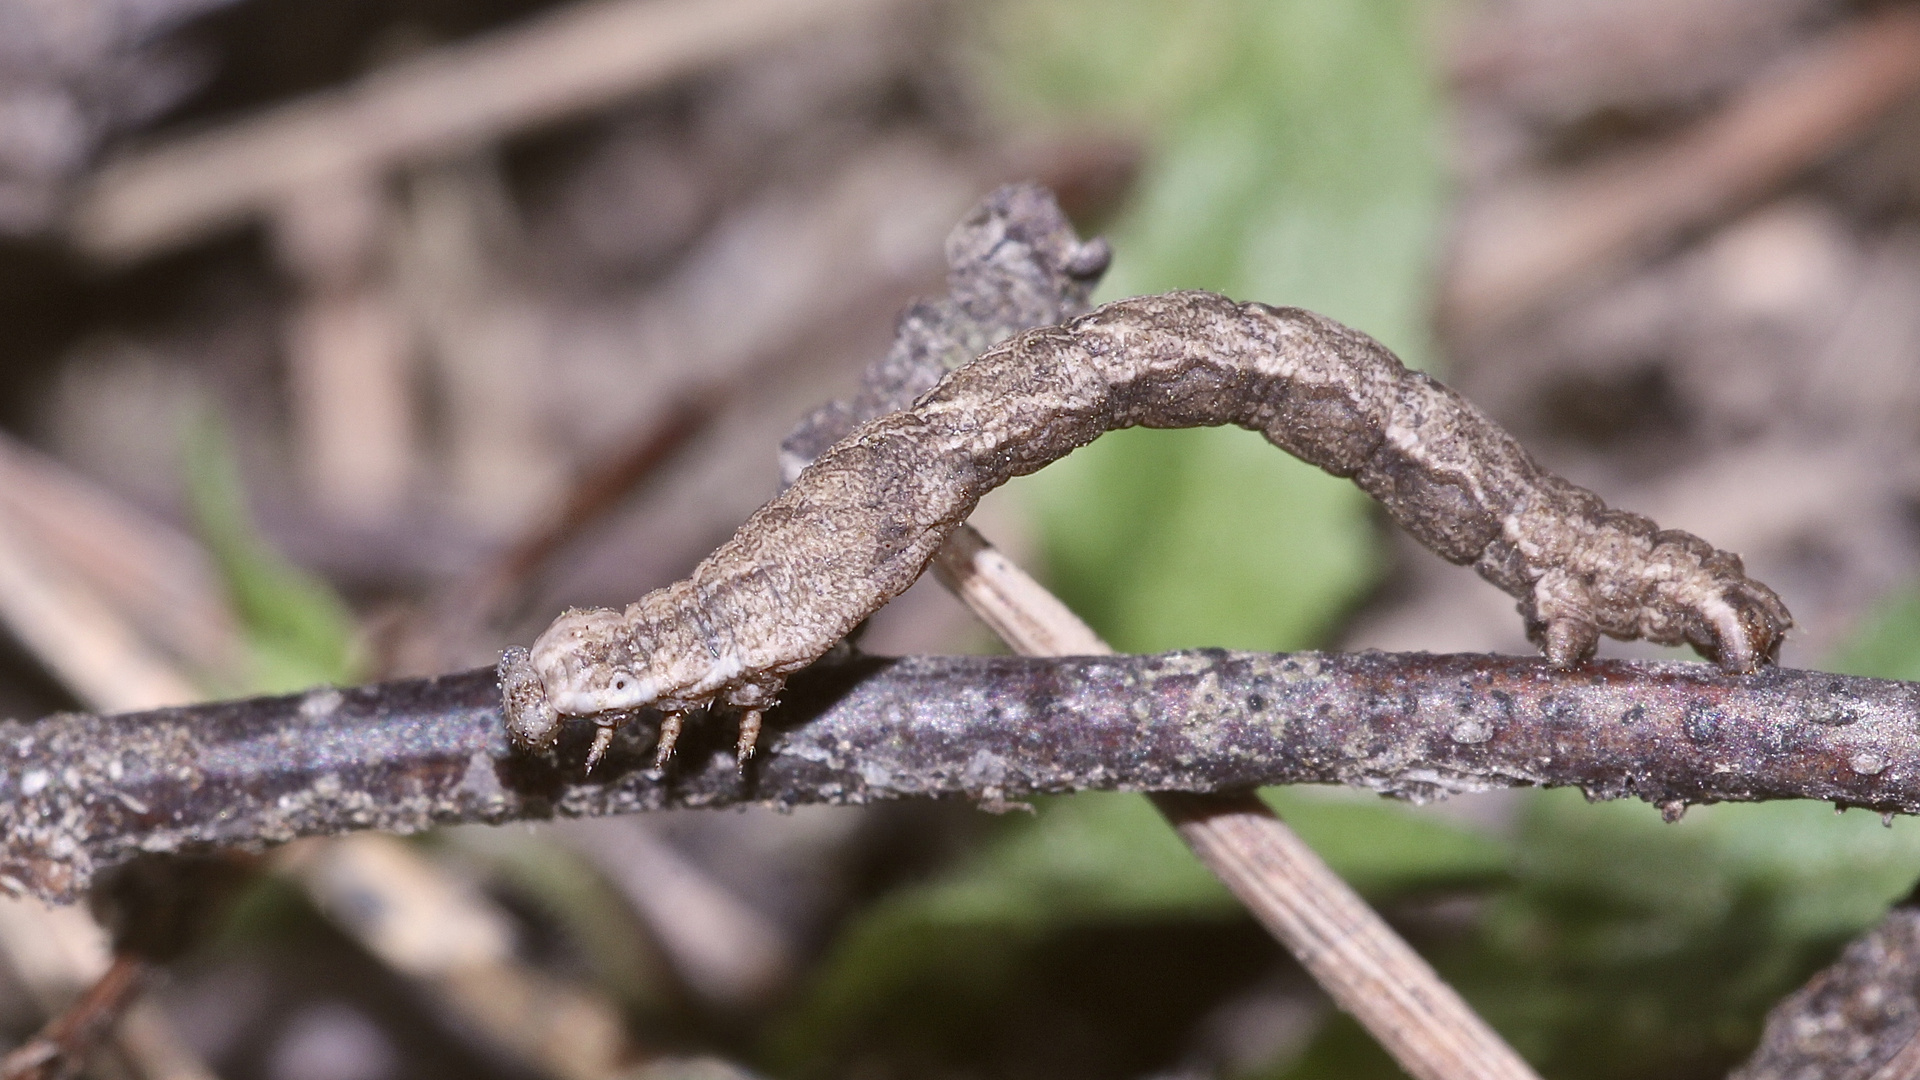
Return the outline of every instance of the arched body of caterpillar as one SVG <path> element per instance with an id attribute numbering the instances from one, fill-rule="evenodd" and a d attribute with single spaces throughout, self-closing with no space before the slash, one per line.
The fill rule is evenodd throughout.
<path id="1" fill-rule="evenodd" d="M 911 585 L 984 494 L 1012 477 L 1034 472 L 1110 430 L 1238 425 L 1336 476 L 1352 478 L 1423 544 L 1516 597 L 1529 635 L 1556 666 L 1590 658 L 1601 635 L 1693 646 L 1731 672 L 1748 672 L 1774 659 L 1791 616 L 1773 591 L 1746 576 L 1739 558 L 1685 532 L 1664 529 L 1540 468 L 1510 435 L 1441 383 L 1408 368 L 1374 339 L 1322 316 L 1194 291 L 1119 300 L 1060 325 L 1020 333 L 952 372 L 908 408 L 870 420 L 833 446 L 685 578 L 625 608 L 568 611 L 526 651 L 510 650 L 500 663 L 511 737 L 526 747 L 550 745 L 565 717 L 600 717 L 605 735 L 626 711 L 650 706 L 665 712 L 660 760 L 665 762 L 684 713 L 721 702 L 744 710 L 740 747 L 743 760 L 786 676 L 822 655 L 866 617 Z"/>

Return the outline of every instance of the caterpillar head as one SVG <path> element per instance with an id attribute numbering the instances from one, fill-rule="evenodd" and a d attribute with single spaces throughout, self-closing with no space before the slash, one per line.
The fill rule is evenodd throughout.
<path id="1" fill-rule="evenodd" d="M 652 703 L 658 693 L 653 680 L 639 673 L 639 657 L 621 612 L 606 609 L 572 610 L 559 617 L 528 649 L 508 649 L 498 667 L 509 736 L 522 747 L 543 748 L 552 744 L 564 719 L 638 708 Z"/>

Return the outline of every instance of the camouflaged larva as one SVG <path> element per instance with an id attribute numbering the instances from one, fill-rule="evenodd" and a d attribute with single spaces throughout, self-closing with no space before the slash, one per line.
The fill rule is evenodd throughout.
<path id="1" fill-rule="evenodd" d="M 1351 477 L 1422 543 L 1518 598 L 1529 636 L 1557 666 L 1591 657 L 1600 635 L 1690 644 L 1731 672 L 1748 672 L 1773 659 L 1791 618 L 1777 595 L 1744 575 L 1740 559 L 1687 533 L 1660 529 L 1645 517 L 1608 508 L 1596 495 L 1542 470 L 1508 434 L 1439 382 L 1407 368 L 1372 338 L 1308 311 L 1232 301 L 1207 292 L 1182 292 L 1114 302 L 1064 324 L 1021 333 L 954 371 L 909 408 L 868 421 L 830 449 L 684 579 L 625 608 L 567 612 L 526 651 L 511 650 L 501 664 L 512 736 L 524 746 L 550 745 L 563 718 L 602 716 L 609 730 L 625 709 L 663 709 L 662 762 L 686 712 L 718 702 L 744 709 L 740 752 L 750 753 L 760 717 L 790 673 L 812 661 L 913 581 L 986 492 L 1119 428 L 1236 425 L 1260 432 L 1274 444 L 1336 476 Z"/>

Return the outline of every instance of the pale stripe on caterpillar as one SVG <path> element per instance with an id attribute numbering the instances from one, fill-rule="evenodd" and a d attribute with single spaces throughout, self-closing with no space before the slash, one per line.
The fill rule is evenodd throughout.
<path id="1" fill-rule="evenodd" d="M 789 674 L 811 662 L 915 580 L 984 494 L 1118 428 L 1239 425 L 1334 475 L 1352 478 L 1423 544 L 1517 597 L 1531 637 L 1557 666 L 1590 658 L 1601 635 L 1693 646 L 1731 672 L 1749 672 L 1774 659 L 1791 617 L 1776 593 L 1747 577 L 1737 556 L 1635 514 L 1608 508 L 1597 496 L 1544 470 L 1504 431 L 1446 386 L 1403 365 L 1376 340 L 1319 315 L 1192 291 L 1120 300 L 1060 325 L 1022 332 L 955 370 L 909 408 L 868 421 L 826 452 L 684 580 L 659 589 L 624 609 L 569 610 L 525 650 L 509 650 L 500 663 L 510 734 L 523 747 L 550 746 L 564 717 L 601 717 L 609 730 L 628 711 L 649 706 L 665 712 L 659 761 L 665 761 L 684 713 L 720 702 L 744 711 L 739 753 L 750 754 L 760 719 Z"/>

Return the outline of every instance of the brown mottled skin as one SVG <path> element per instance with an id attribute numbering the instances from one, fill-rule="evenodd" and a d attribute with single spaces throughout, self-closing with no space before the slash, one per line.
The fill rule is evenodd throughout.
<path id="1" fill-rule="evenodd" d="M 1513 438 L 1443 384 L 1405 367 L 1374 339 L 1321 316 L 1194 291 L 1116 301 L 1064 324 L 1021 333 L 955 370 L 909 408 L 868 421 L 832 447 L 684 580 L 652 593 L 620 612 L 604 609 L 564 613 L 525 653 L 513 649 L 501 662 L 512 736 L 528 747 L 550 744 L 562 718 L 653 706 L 673 715 L 719 702 L 756 712 L 772 701 L 787 675 L 819 657 L 864 619 L 912 584 L 985 493 L 1014 476 L 1032 473 L 1111 429 L 1240 425 L 1335 476 L 1351 477 L 1422 543 L 1518 598 L 1529 634 L 1556 666 L 1590 658 L 1600 635 L 1693 646 L 1731 672 L 1748 672 L 1774 659 L 1791 616 L 1773 591 L 1745 576 L 1739 557 L 1635 514 L 1609 509 L 1596 495 L 1542 470 Z"/>

